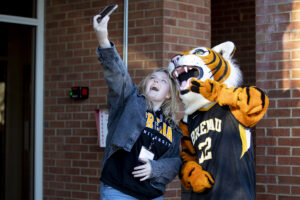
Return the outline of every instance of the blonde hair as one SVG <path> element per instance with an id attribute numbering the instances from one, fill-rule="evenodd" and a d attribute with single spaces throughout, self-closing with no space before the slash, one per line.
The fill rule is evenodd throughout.
<path id="1" fill-rule="evenodd" d="M 177 91 L 175 83 L 175 81 L 169 76 L 168 69 L 169 68 L 163 67 L 155 70 L 151 73 L 145 77 L 146 78 L 142 80 L 139 85 L 139 89 L 142 94 L 145 95 L 146 99 L 146 104 L 147 110 L 153 111 L 153 105 L 151 101 L 149 100 L 145 94 L 145 90 L 147 81 L 148 81 L 153 73 L 158 72 L 163 72 L 167 75 L 168 79 L 169 87 L 170 98 L 165 100 L 162 104 L 161 107 L 163 114 L 166 118 L 166 121 L 170 124 L 168 125 L 174 126 L 176 121 L 176 113 L 178 108 L 177 95 Z"/>

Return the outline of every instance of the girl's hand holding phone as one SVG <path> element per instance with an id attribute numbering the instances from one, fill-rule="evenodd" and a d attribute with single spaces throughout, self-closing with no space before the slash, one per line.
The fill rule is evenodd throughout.
<path id="1" fill-rule="evenodd" d="M 97 19 L 101 16 L 99 15 L 95 15 L 93 19 L 93 24 L 94 30 L 96 34 L 97 39 L 100 46 L 100 47 L 105 48 L 107 48 L 111 46 L 109 41 L 108 38 L 108 32 L 107 28 L 109 19 L 109 16 L 105 16 L 99 23 Z"/>
<path id="2" fill-rule="evenodd" d="M 117 7 L 117 5 L 111 5 L 113 6 L 108 6 L 97 15 L 94 16 L 93 21 L 93 25 L 96 35 L 98 41 L 101 48 L 106 48 L 111 47 L 108 37 L 108 26 L 109 16 Z"/>

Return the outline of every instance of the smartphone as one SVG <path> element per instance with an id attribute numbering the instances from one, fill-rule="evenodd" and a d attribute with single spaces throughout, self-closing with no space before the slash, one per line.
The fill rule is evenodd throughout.
<path id="1" fill-rule="evenodd" d="M 106 15 L 110 15 L 118 6 L 118 4 L 111 4 L 113 5 L 109 5 L 104 8 L 99 14 L 100 16 L 97 20 L 99 23 Z"/>

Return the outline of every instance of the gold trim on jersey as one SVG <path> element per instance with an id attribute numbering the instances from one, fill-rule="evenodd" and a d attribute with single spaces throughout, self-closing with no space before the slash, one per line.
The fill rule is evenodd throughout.
<path id="1" fill-rule="evenodd" d="M 207 111 L 211 109 L 216 103 L 213 103 L 212 105 L 207 108 L 203 108 L 197 110 L 201 111 Z"/>
<path id="2" fill-rule="evenodd" d="M 240 136 L 242 144 L 242 152 L 240 157 L 241 159 L 246 152 L 247 152 L 250 147 L 251 139 L 251 135 L 250 131 L 240 124 L 239 123 L 239 128 Z"/>

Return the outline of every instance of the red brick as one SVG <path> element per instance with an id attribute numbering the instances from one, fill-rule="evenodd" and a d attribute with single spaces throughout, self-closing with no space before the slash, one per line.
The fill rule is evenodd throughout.
<path id="1" fill-rule="evenodd" d="M 290 155 L 291 153 L 291 151 L 289 147 L 276 147 L 274 146 L 276 145 L 272 145 L 275 147 L 269 147 L 267 149 L 267 154 L 270 155 Z"/>
<path id="2" fill-rule="evenodd" d="M 297 127 L 300 123 L 300 119 L 296 119 L 296 118 L 294 119 L 279 119 L 278 121 L 278 125 L 281 127 L 294 127 L 292 126 Z"/>
<path id="3" fill-rule="evenodd" d="M 298 157 L 278 157 L 278 164 L 281 165 L 300 165 L 300 158 Z"/>
<path id="4" fill-rule="evenodd" d="M 274 176 L 269 175 L 271 176 L 259 175 L 258 173 L 256 176 L 256 181 L 259 183 L 274 183 L 272 184 L 276 183 L 276 177 Z"/>
<path id="5" fill-rule="evenodd" d="M 84 199 L 88 199 L 88 193 L 84 192 L 80 192 L 74 191 L 72 193 L 72 197 L 75 198 Z"/>
<path id="6" fill-rule="evenodd" d="M 276 200 L 276 195 L 272 194 L 256 194 L 256 200 Z"/>
<path id="7" fill-rule="evenodd" d="M 292 189 L 291 190 L 292 194 L 296 195 L 300 195 L 300 186 L 291 186 Z M 299 198 L 300 200 L 300 197 Z"/>
<path id="8" fill-rule="evenodd" d="M 300 136 L 300 129 L 298 128 L 293 128 L 292 131 L 292 135 L 295 136 Z"/>
<path id="9" fill-rule="evenodd" d="M 289 194 L 290 192 L 290 186 L 286 186 L 272 185 L 268 185 L 267 189 L 269 193 L 284 194 Z"/>
<path id="10" fill-rule="evenodd" d="M 269 156 L 268 157 L 266 156 L 256 156 L 256 161 L 257 165 L 270 164 L 270 165 L 274 164 L 272 165 L 276 164 L 276 158 L 274 155 L 273 157 Z"/>
<path id="11" fill-rule="evenodd" d="M 266 190 L 264 185 L 260 185 L 256 184 L 256 192 L 259 193 L 267 191 Z"/>
<path id="12" fill-rule="evenodd" d="M 292 176 L 279 176 L 278 179 L 279 182 L 277 183 L 282 184 L 299 184 L 300 180 L 300 177 Z"/>
<path id="13" fill-rule="evenodd" d="M 268 109 L 268 117 L 290 117 L 291 115 L 291 110 L 289 109 Z"/>
<path id="14" fill-rule="evenodd" d="M 287 146 L 292 146 L 290 147 L 294 146 L 298 146 L 300 143 L 300 138 L 279 138 L 278 141 L 278 145 Z"/>
<path id="15" fill-rule="evenodd" d="M 274 138 L 256 138 L 256 145 L 258 146 L 262 145 L 263 146 L 272 146 L 276 144 L 276 139 Z"/>

